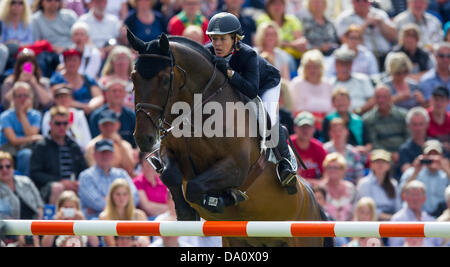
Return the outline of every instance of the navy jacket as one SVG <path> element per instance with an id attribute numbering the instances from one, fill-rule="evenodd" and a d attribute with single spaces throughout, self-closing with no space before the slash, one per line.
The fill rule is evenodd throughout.
<path id="1" fill-rule="evenodd" d="M 280 71 L 277 69 L 263 58 L 257 54 L 257 52 L 251 47 L 241 42 L 240 43 L 240 49 L 233 54 L 229 62 L 230 68 L 236 72 L 229 81 L 232 86 L 240 91 L 251 99 L 255 98 L 257 95 L 261 97 L 265 91 L 274 87 L 280 83 Z M 215 56 L 214 48 L 210 42 L 206 47 Z"/>

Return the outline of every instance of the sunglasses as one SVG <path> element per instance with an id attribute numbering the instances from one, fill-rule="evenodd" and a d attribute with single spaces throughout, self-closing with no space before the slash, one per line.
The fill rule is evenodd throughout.
<path id="1" fill-rule="evenodd" d="M 56 126 L 59 126 L 64 125 L 62 126 L 66 126 L 70 123 L 68 121 L 60 122 L 59 121 L 55 121 L 52 123 Z"/>
<path id="2" fill-rule="evenodd" d="M 354 0 L 358 3 L 368 3 L 371 1 L 367 0 Z"/>
<path id="3" fill-rule="evenodd" d="M 6 165 L 0 165 L 0 170 L 3 170 L 5 168 L 6 169 L 10 169 L 11 167 L 12 166 L 8 164 Z"/>
<path id="4" fill-rule="evenodd" d="M 23 5 L 24 4 L 23 1 L 12 1 L 11 0 L 10 5 Z"/>
<path id="5" fill-rule="evenodd" d="M 450 54 L 445 54 L 439 53 L 438 52 L 437 57 L 441 58 L 445 58 L 450 59 Z"/>

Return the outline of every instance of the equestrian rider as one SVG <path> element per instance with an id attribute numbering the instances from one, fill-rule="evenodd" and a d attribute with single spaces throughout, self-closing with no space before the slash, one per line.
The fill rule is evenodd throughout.
<path id="1" fill-rule="evenodd" d="M 286 187 L 289 193 L 296 193 L 295 181 L 297 165 L 296 161 L 291 163 L 291 157 L 287 142 L 287 135 L 278 122 L 278 112 L 277 114 L 281 83 L 280 73 L 277 69 L 256 53 L 254 49 L 240 41 L 244 38 L 240 22 L 237 17 L 224 11 L 213 16 L 209 22 L 206 34 L 207 34 L 212 42 L 205 46 L 215 57 L 214 63 L 219 70 L 224 73 L 233 87 L 252 99 L 258 96 L 262 99 L 270 118 L 272 127 L 278 123 L 279 127 L 279 135 L 277 147 L 281 157 L 277 164 L 278 175 L 282 186 Z M 208 196 L 206 196 L 204 205 L 206 209 L 214 210 L 216 207 L 208 207 Z"/>

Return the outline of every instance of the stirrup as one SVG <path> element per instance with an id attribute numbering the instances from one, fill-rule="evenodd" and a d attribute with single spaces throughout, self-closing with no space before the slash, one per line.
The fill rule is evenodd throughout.
<path id="1" fill-rule="evenodd" d="M 247 193 L 241 191 L 241 190 L 236 189 L 232 189 L 228 191 L 233 198 L 234 200 L 234 206 L 236 206 L 241 202 L 248 200 L 249 196 L 245 194 Z"/>
<path id="2" fill-rule="evenodd" d="M 284 160 L 285 161 L 290 165 L 292 171 L 293 169 L 294 171 L 294 167 L 292 164 L 287 158 L 283 157 L 278 161 L 278 162 L 276 165 L 276 171 L 277 177 L 281 183 L 282 186 L 285 187 L 291 184 L 292 181 L 297 178 L 297 176 L 296 172 L 290 172 L 286 178 L 282 179 L 279 172 L 279 167 L 280 163 Z"/>

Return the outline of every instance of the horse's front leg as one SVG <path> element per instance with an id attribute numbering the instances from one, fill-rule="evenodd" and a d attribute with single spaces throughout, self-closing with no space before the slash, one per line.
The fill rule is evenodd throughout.
<path id="1" fill-rule="evenodd" d="M 182 187 L 182 174 L 174 158 L 169 156 L 166 158 L 167 162 L 166 168 L 161 175 L 161 180 L 166 186 L 169 190 L 171 194 L 175 205 L 175 209 L 178 221 L 196 221 L 200 220 L 199 214 L 187 203 L 184 197 Z"/>
<path id="2" fill-rule="evenodd" d="M 188 181 L 186 188 L 186 199 L 191 202 L 198 204 L 214 212 L 222 212 L 224 207 L 230 205 L 237 204 L 237 202 L 245 200 L 245 195 L 235 189 L 242 184 L 245 178 L 245 173 L 242 168 L 233 157 L 229 156 L 217 162 L 210 168 L 194 178 Z M 224 203 L 208 203 L 208 201 L 221 201 Z M 211 199 L 206 198 L 211 195 Z"/>

